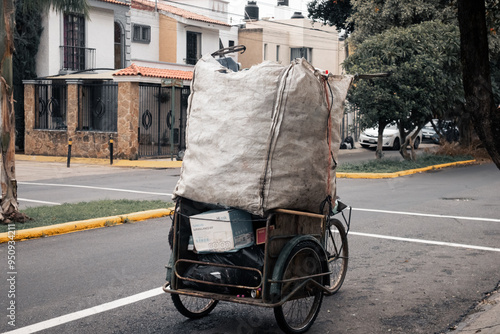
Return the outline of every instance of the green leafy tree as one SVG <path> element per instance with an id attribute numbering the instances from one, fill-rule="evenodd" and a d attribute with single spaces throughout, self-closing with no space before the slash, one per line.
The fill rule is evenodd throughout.
<path id="1" fill-rule="evenodd" d="M 308 5 L 309 18 L 316 20 L 328 25 L 336 27 L 338 31 L 344 30 L 350 34 L 353 30 L 353 24 L 347 21 L 352 12 L 352 6 L 350 0 L 312 0 Z"/>
<path id="2" fill-rule="evenodd" d="M 24 91 L 23 80 L 31 80 L 37 78 L 36 69 L 36 59 L 42 31 L 41 18 L 41 14 L 39 10 L 23 10 L 24 0 L 15 0 L 16 12 L 14 38 L 15 51 L 13 55 L 13 77 L 15 109 L 16 135 L 16 147 L 22 150 L 24 147 L 24 135 L 25 131 L 24 116 Z"/>
<path id="3" fill-rule="evenodd" d="M 427 22 L 403 28 L 393 28 L 367 39 L 357 48 L 355 53 L 346 59 L 344 66 L 349 74 L 390 72 L 390 77 L 357 82 L 347 98 L 351 106 L 359 110 L 361 124 L 365 127 L 379 126 L 379 146 L 376 152 L 377 158 L 381 157 L 382 133 L 386 124 L 397 123 L 402 141 L 400 147 L 401 154 L 406 160 L 411 158 L 406 149 L 408 143 L 413 148 L 412 141 L 417 133 L 412 138 L 407 135 L 415 128 L 421 129 L 431 118 L 441 115 L 455 104 L 461 97 L 461 86 L 459 66 L 459 36 L 457 26 L 436 22 Z"/>
<path id="4" fill-rule="evenodd" d="M 0 8 L 0 40 L 0 125 L 1 165 L 1 180 L 2 192 L 0 216 L 0 221 L 5 222 L 12 220 L 17 220 L 22 218 L 18 210 L 17 193 L 17 184 L 15 174 L 15 128 L 14 89 L 13 66 L 15 19 L 15 13 L 16 9 L 14 0 L 2 0 Z M 46 10 L 51 6 L 58 11 L 66 11 L 81 12 L 88 16 L 88 5 L 86 0 L 23 0 L 23 11 L 29 12 Z"/>
<path id="5" fill-rule="evenodd" d="M 394 27 L 406 27 L 428 21 L 438 20 L 442 22 L 449 23 L 455 19 L 454 6 L 450 5 L 450 0 L 409 0 L 405 1 L 395 0 L 351 0 L 352 8 L 352 12 L 347 20 L 347 24 L 351 25 L 355 28 L 350 40 L 355 44 L 358 45 L 366 38 L 383 32 Z"/>
<path id="6" fill-rule="evenodd" d="M 461 43 L 461 55 L 464 72 L 463 84 L 468 103 L 460 104 L 448 110 L 448 114 L 456 117 L 459 121 L 461 135 L 459 140 L 464 147 L 471 144 L 472 133 L 470 125 L 474 123 L 475 130 L 495 163 L 500 169 L 498 130 L 500 128 L 498 118 L 500 102 L 500 28 L 500 0 L 471 1 L 467 0 L 410 0 L 406 1 L 392 0 L 350 0 L 350 13 L 345 21 L 338 6 L 328 4 L 329 0 L 316 0 L 314 6 L 309 7 L 310 17 L 340 27 L 349 27 L 353 32 L 349 39 L 350 44 L 354 49 L 366 39 L 393 27 L 405 27 L 430 20 L 438 20 L 445 23 L 460 25 Z M 484 86 L 489 93 L 477 97 L 478 91 L 482 91 Z M 476 105 L 481 105 L 481 110 L 477 111 Z M 481 99 L 488 94 L 488 101 Z M 482 78 L 482 83 L 477 82 L 477 78 Z M 485 63 L 489 61 L 487 70 Z M 489 45 L 486 51 L 484 45 Z M 461 17 L 460 23 L 456 20 Z"/>

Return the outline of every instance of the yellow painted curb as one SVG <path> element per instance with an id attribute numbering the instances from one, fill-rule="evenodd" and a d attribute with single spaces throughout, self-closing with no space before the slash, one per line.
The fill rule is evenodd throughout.
<path id="1" fill-rule="evenodd" d="M 423 172 L 431 170 L 439 169 L 452 166 L 474 163 L 477 160 L 469 160 L 465 161 L 462 161 L 442 164 L 425 167 L 421 168 L 402 171 L 390 173 L 347 173 L 337 172 L 336 174 L 337 178 L 367 179 L 373 179 L 394 178 Z"/>
<path id="2" fill-rule="evenodd" d="M 171 215 L 175 208 L 169 208 L 167 209 L 161 209 L 151 210 L 127 214 L 98 218 L 81 221 L 70 222 L 53 225 L 20 230 L 16 230 L 8 232 L 0 233 L 0 243 L 4 243 L 10 241 L 20 241 L 28 239 L 38 238 L 53 235 L 69 233 L 82 230 L 98 228 L 109 226 L 122 224 L 127 221 L 138 221 Z"/>

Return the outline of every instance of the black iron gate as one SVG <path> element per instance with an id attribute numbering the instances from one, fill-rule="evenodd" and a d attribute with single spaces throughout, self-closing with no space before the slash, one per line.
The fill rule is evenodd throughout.
<path id="1" fill-rule="evenodd" d="M 140 83 L 139 122 L 138 134 L 139 142 L 139 157 L 176 157 L 180 151 L 185 148 L 185 125 L 187 97 L 189 94 L 189 88 L 179 88 L 163 87 L 159 85 Z"/>

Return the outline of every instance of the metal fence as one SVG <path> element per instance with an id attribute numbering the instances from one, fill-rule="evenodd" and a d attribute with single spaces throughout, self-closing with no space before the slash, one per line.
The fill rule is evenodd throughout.
<path id="1" fill-rule="evenodd" d="M 88 48 L 84 47 L 72 46 L 65 45 L 60 47 L 61 70 L 66 71 L 75 71 L 93 69 L 95 68 L 96 50 L 95 48 Z"/>
<path id="2" fill-rule="evenodd" d="M 44 82 L 46 83 L 39 83 L 35 84 L 35 129 L 60 130 L 67 130 L 67 115 L 66 111 L 67 105 L 67 85 L 64 83 Z"/>
<path id="3" fill-rule="evenodd" d="M 77 130 L 84 131 L 92 131 L 117 132 L 118 106 L 118 83 L 104 82 L 103 83 L 83 84 L 79 86 L 79 93 L 80 101 L 78 111 L 78 123 Z"/>
<path id="4" fill-rule="evenodd" d="M 162 87 L 159 85 L 148 84 L 140 83 L 139 122 L 138 134 L 139 140 L 139 156 L 143 157 L 162 156 L 172 156 L 176 155 L 185 147 L 184 138 L 187 97 L 189 94 L 189 89 L 185 88 L 181 89 L 175 89 L 175 97 L 172 96 L 172 87 Z M 174 103 L 174 109 L 172 112 L 172 98 Z"/>

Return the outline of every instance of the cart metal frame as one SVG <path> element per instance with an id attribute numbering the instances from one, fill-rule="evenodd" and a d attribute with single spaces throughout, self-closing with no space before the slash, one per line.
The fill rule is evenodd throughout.
<path id="1" fill-rule="evenodd" d="M 346 274 L 348 255 L 347 234 L 350 226 L 351 208 L 347 218 L 341 210 L 344 223 L 332 218 L 332 216 L 286 209 L 275 209 L 266 216 L 266 238 L 264 246 L 264 262 L 262 271 L 252 267 L 236 266 L 219 263 L 206 262 L 185 258 L 187 246 L 184 242 L 186 238 L 181 229 L 182 220 L 181 209 L 183 199 L 179 199 L 173 219 L 173 235 L 172 262 L 167 271 L 170 270 L 170 279 L 163 285 L 163 290 L 168 293 L 207 299 L 217 301 L 223 301 L 270 308 L 278 308 L 288 301 L 301 298 L 301 291 L 314 289 L 318 289 L 325 295 L 330 295 L 338 291 Z M 193 264 L 199 264 L 222 268 L 228 267 L 256 273 L 261 278 L 259 286 L 250 286 L 209 282 L 183 276 L 183 268 Z M 300 244 L 306 244 L 315 249 L 321 264 L 321 272 L 297 277 L 282 279 L 284 267 L 295 247 Z M 229 294 L 204 291 L 182 287 L 183 281 L 189 281 L 205 285 L 261 291 L 259 298 L 248 296 L 243 297 Z M 326 251 L 329 234 L 333 237 L 333 231 L 327 232 L 331 225 L 335 220 L 336 233 L 340 234 L 341 240 L 340 245 L 334 245 L 336 258 Z M 331 272 L 329 263 L 342 259 L 341 278 L 336 280 L 336 286 L 328 285 Z M 299 333 L 307 331 L 314 321 L 319 310 L 318 308 L 311 322 L 303 331 L 289 331 L 280 326 L 284 330 L 293 333 Z M 293 290 L 283 294 L 283 286 L 292 284 L 301 282 L 293 286 Z M 184 226 L 184 233 L 189 233 Z"/>

